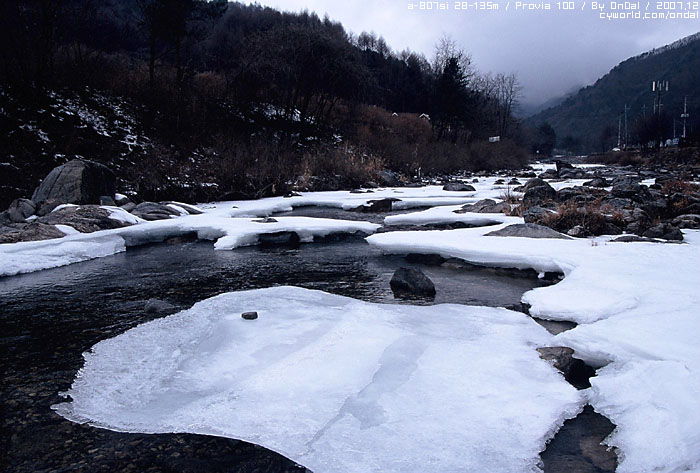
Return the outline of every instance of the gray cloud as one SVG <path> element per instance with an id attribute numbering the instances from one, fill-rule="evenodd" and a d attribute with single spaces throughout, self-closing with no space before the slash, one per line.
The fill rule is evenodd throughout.
<path id="1" fill-rule="evenodd" d="M 448 12 L 409 10 L 408 5 L 419 1 L 389 0 L 362 1 L 348 0 L 262 0 L 261 4 L 291 11 L 307 9 L 341 22 L 352 32 L 373 31 L 383 36 L 394 50 L 409 48 L 431 57 L 435 43 L 444 34 L 448 34 L 470 53 L 477 68 L 483 72 L 516 72 L 523 86 L 527 102 L 541 102 L 568 92 L 574 87 L 590 84 L 620 62 L 632 56 L 669 43 L 700 30 L 700 20 L 602 20 L 591 9 L 589 0 L 585 11 L 578 10 L 571 12 L 557 11 L 555 0 L 542 0 L 552 5 L 553 11 L 514 11 L 515 1 L 511 1 L 509 10 L 505 11 L 506 1 L 500 1 L 500 11 L 471 11 L 459 12 L 452 9 Z M 576 5 L 580 6 L 583 0 L 577 0 Z M 449 1 L 450 7 L 456 2 Z"/>

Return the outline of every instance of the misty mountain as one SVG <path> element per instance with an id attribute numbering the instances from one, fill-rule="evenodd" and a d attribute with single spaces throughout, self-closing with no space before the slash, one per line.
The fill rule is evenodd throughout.
<path id="1" fill-rule="evenodd" d="M 681 135 L 684 98 L 688 97 L 689 126 L 697 127 L 700 101 L 700 32 L 668 45 L 631 58 L 619 64 L 594 84 L 582 89 L 559 104 L 541 111 L 526 120 L 527 125 L 536 127 L 546 122 L 553 127 L 558 138 L 558 145 L 566 147 L 575 152 L 589 152 L 606 150 L 617 143 L 618 125 L 622 122 L 622 133 L 624 137 L 624 109 L 627 104 L 628 143 L 632 145 L 639 141 L 637 130 L 642 128 L 642 122 L 652 116 L 658 96 L 652 90 L 652 81 L 669 81 L 669 90 L 662 93 L 661 99 L 665 138 L 673 138 L 673 123 L 675 118 L 677 136 Z"/>

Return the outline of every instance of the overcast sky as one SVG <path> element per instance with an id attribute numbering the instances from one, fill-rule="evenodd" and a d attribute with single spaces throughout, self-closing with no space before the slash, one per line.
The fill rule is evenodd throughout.
<path id="1" fill-rule="evenodd" d="M 259 0 L 258 3 L 289 11 L 309 10 L 343 23 L 346 29 L 357 34 L 363 31 L 372 31 L 384 37 L 393 50 L 408 48 L 431 57 L 436 43 L 443 34 L 449 35 L 471 54 L 476 67 L 483 72 L 515 72 L 523 85 L 527 103 L 538 103 L 564 94 L 579 86 L 591 84 L 617 64 L 629 57 L 666 44 L 700 31 L 700 19 L 673 20 L 603 20 L 593 11 L 588 0 L 585 10 L 581 10 L 583 0 L 575 1 L 576 11 L 557 11 L 555 0 L 543 0 L 553 6 L 551 11 L 514 11 L 515 1 L 510 1 L 509 10 L 505 11 L 507 0 L 500 0 L 500 11 L 454 11 L 454 1 L 449 1 L 450 11 L 419 11 L 419 1 L 389 0 Z M 414 3 L 416 7 L 409 11 L 408 3 Z M 646 0 L 639 5 L 644 11 Z M 537 5 L 539 0 L 530 0 Z"/>

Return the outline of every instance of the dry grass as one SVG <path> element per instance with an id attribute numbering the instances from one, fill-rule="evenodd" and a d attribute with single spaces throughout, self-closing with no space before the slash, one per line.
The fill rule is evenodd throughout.
<path id="1" fill-rule="evenodd" d="M 568 202 L 561 205 L 556 209 L 556 213 L 552 213 L 543 217 L 540 223 L 561 232 L 565 232 L 576 226 L 582 226 L 587 233 L 594 235 L 604 234 L 608 224 L 612 223 L 619 227 L 623 227 L 623 221 L 621 213 L 611 213 L 611 209 L 604 205 L 599 200 L 583 206 L 580 206 L 573 202 Z"/>

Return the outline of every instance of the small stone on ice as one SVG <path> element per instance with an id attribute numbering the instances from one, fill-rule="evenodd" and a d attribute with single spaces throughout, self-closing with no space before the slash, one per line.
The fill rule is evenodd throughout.
<path id="1" fill-rule="evenodd" d="M 254 320 L 258 318 L 258 313 L 253 311 L 254 312 L 246 312 L 242 313 L 241 317 L 246 320 Z"/>

